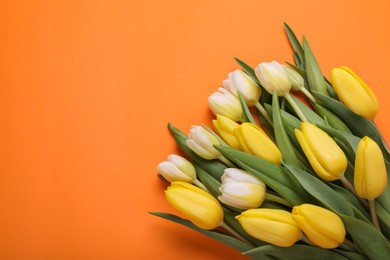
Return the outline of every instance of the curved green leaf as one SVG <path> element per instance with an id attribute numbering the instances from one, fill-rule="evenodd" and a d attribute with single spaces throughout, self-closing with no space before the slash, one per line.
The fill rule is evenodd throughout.
<path id="1" fill-rule="evenodd" d="M 240 93 L 238 93 L 239 98 L 241 105 L 243 113 L 243 117 L 241 121 L 244 122 L 249 122 L 253 124 L 256 124 L 256 122 L 253 117 L 244 99 Z"/>
<path id="2" fill-rule="evenodd" d="M 304 67 L 304 54 L 303 49 L 300 43 L 295 34 L 291 28 L 287 23 L 284 23 L 285 30 L 290 43 L 294 51 L 294 55 L 296 52 L 296 64 L 300 67 Z"/>
<path id="3" fill-rule="evenodd" d="M 322 117 L 326 117 L 328 121 L 330 126 L 334 128 L 343 132 L 351 133 L 351 132 L 347 126 L 337 115 L 320 105 L 316 103 L 314 103 L 314 107 L 318 114 L 322 116 Z"/>
<path id="4" fill-rule="evenodd" d="M 305 260 L 309 259 L 314 260 L 330 260 L 328 259 L 337 260 L 348 260 L 348 258 L 334 251 L 324 249 L 317 247 L 305 245 L 297 244 L 290 247 L 280 247 L 272 245 L 268 245 L 255 248 L 248 251 L 243 254 L 249 256 L 255 259 L 262 259 L 258 257 L 267 256 L 272 256 L 278 259 L 283 260 L 292 260 L 290 259 L 299 260 Z M 364 259 L 363 257 L 359 259 Z"/>
<path id="5" fill-rule="evenodd" d="M 371 259 L 390 259 L 390 246 L 388 242 L 384 236 L 372 225 L 360 220 L 344 215 L 340 215 L 341 218 L 348 232 L 352 238 L 355 244 L 358 248 L 360 250 Z"/>
<path id="6" fill-rule="evenodd" d="M 245 252 L 253 248 L 254 247 L 250 245 L 230 236 L 218 232 L 207 230 L 206 230 L 199 228 L 193 224 L 189 221 L 172 214 L 161 212 L 148 212 L 151 214 L 171 221 L 182 225 L 197 231 L 201 233 L 219 241 L 241 252 Z"/>

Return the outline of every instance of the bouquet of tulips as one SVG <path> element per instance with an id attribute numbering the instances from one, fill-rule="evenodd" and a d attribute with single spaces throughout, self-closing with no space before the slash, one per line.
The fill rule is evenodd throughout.
<path id="1" fill-rule="evenodd" d="M 294 53 L 295 63 L 262 62 L 254 69 L 241 60 L 235 59 L 243 70 L 236 70 L 229 74 L 222 87 L 208 98 L 210 108 L 216 117 L 212 122 L 213 130 L 205 125 L 192 127 L 188 136 L 169 123 L 169 130 L 186 156 L 169 155 L 168 160 L 158 165 L 159 174 L 171 184 L 165 192 L 166 200 L 186 218 L 160 212 L 150 212 L 154 215 L 179 223 L 220 241 L 255 259 L 390 259 L 390 189 L 387 184 L 390 171 L 390 155 L 387 146 L 373 120 L 378 109 L 377 99 L 367 84 L 350 69 L 344 66 L 332 69 L 329 81 L 325 78 L 305 37 L 300 41 L 286 23 L 285 28 Z"/>

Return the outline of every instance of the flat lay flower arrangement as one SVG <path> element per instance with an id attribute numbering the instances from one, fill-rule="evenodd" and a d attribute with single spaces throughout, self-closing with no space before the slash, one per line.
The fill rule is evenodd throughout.
<path id="1" fill-rule="evenodd" d="M 289 26 L 285 24 L 286 33 L 292 47 L 295 63 L 262 62 L 255 69 L 236 58 L 241 70 L 231 71 L 219 90 L 208 97 L 209 107 L 216 117 L 212 121 L 213 129 L 203 125 L 192 126 L 188 135 L 169 124 L 169 129 L 182 151 L 182 155 L 169 155 L 167 160 L 158 165 L 159 175 L 171 184 L 165 192 L 166 199 L 184 218 L 169 213 L 155 212 L 151 214 L 179 223 L 220 241 L 254 259 L 390 259 L 390 189 L 387 184 L 390 167 L 390 155 L 386 144 L 373 120 L 378 110 L 378 103 L 374 93 L 366 83 L 348 67 L 343 66 L 332 69 L 329 80 L 324 76 L 305 36 L 300 42 Z"/>

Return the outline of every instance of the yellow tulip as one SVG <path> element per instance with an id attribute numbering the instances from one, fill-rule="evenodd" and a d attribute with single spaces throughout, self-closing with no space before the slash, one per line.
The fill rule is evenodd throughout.
<path id="1" fill-rule="evenodd" d="M 301 231 L 293 219 L 291 213 L 286 211 L 274 209 L 269 209 L 261 208 L 259 209 L 251 209 L 243 212 L 238 216 L 236 217 L 242 226 L 245 231 L 250 235 L 260 240 L 282 247 L 288 247 L 293 245 L 296 241 L 300 239 L 301 235 Z"/>
<path id="2" fill-rule="evenodd" d="M 205 191 L 195 186 L 188 183 L 182 182 L 172 182 L 171 184 L 165 192 L 166 199 L 173 207 L 179 211 L 189 219 L 192 223 L 200 228 L 208 230 L 213 229 L 217 227 L 222 223 L 223 219 L 223 210 L 221 206 L 217 200 L 211 195 Z"/>
<path id="3" fill-rule="evenodd" d="M 340 217 L 331 211 L 321 207 L 309 204 L 301 204 L 303 205 L 293 207 L 292 215 L 293 219 L 306 235 L 309 239 L 312 242 L 319 247 L 329 249 L 338 247 L 344 241 L 346 233 L 344 225 Z"/>
<path id="4" fill-rule="evenodd" d="M 240 169 L 234 168 L 228 168 L 224 170 L 224 173 L 221 178 L 222 182 L 219 190 L 223 193 L 217 198 L 224 204 L 232 206 L 239 209 L 244 209 L 257 208 L 261 205 L 265 198 L 266 191 L 266 187 L 264 183 L 260 180 L 248 172 Z"/>
<path id="5" fill-rule="evenodd" d="M 275 90 L 278 96 L 285 96 L 290 91 L 291 87 L 291 83 L 288 75 L 283 68 L 281 64 L 275 61 L 270 62 L 263 62 L 258 65 L 255 69 L 255 73 L 261 84 L 268 93 L 273 94 Z"/>
<path id="6" fill-rule="evenodd" d="M 344 173 L 347 167 L 347 159 L 343 151 L 329 135 L 313 124 L 304 121 L 301 125 L 301 130 L 295 128 L 295 134 L 299 143 L 309 162 L 316 173 L 319 177 L 327 181 L 333 181 L 340 178 Z"/>
<path id="7" fill-rule="evenodd" d="M 377 143 L 367 136 L 362 138 L 358 145 L 356 156 L 355 165 L 354 183 L 355 189 L 357 193 L 360 197 L 372 200 L 378 197 L 383 193 L 387 186 L 387 175 L 386 168 L 382 152 Z"/>
<path id="8" fill-rule="evenodd" d="M 241 147 L 242 151 L 246 152 L 259 157 L 266 160 L 277 164 L 281 164 L 282 157 L 281 153 L 278 148 L 268 136 L 257 126 L 253 124 L 245 122 L 237 127 L 234 132 L 234 134 L 238 141 Z"/>
<path id="9" fill-rule="evenodd" d="M 212 120 L 213 125 L 216 131 L 229 146 L 236 149 L 240 149 L 240 147 L 239 143 L 234 135 L 234 130 L 239 124 L 228 118 L 217 113 L 216 120 Z"/>
<path id="10" fill-rule="evenodd" d="M 356 113 L 367 118 L 373 120 L 378 110 L 378 103 L 377 99 L 375 95 L 368 85 L 349 68 L 344 66 L 339 67 L 341 68 L 336 68 L 332 69 L 330 78 L 333 86 L 339 98 L 339 100 Z"/>

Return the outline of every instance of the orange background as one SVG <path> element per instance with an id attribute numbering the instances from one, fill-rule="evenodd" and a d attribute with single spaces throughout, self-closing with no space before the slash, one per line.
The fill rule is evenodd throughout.
<path id="1" fill-rule="evenodd" d="M 165 126 L 169 121 L 187 133 L 192 124 L 210 123 L 212 116 L 208 109 L 207 97 L 217 89 L 230 71 L 238 68 L 232 57 L 239 57 L 253 66 L 263 61 L 292 61 L 291 50 L 284 33 L 283 22 L 288 22 L 299 36 L 306 35 L 326 76 L 334 66 L 347 65 L 357 72 L 376 92 L 382 108 L 375 121 L 389 141 L 390 126 L 385 115 L 390 109 L 389 99 L 390 21 L 390 4 L 389 0 L 377 1 L 336 0 L 324 1 L 180 1 L 174 0 L 158 1 L 0 1 L 0 259 L 183 259 L 240 259 L 239 253 L 215 241 L 181 226 L 147 215 L 148 211 L 176 212 L 166 203 L 163 194 L 166 185 L 156 177 L 156 165 L 170 154 L 178 151 Z"/>

